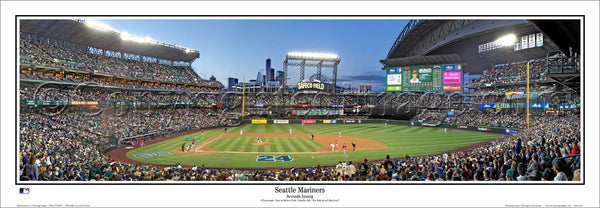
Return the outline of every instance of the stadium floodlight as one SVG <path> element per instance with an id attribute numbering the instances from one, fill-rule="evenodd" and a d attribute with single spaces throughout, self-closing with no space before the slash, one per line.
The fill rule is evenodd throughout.
<path id="1" fill-rule="evenodd" d="M 91 19 L 87 19 L 84 21 L 86 25 L 95 29 L 105 31 L 116 31 L 115 29 L 107 25 Z"/>
<path id="2" fill-rule="evenodd" d="M 495 41 L 496 44 L 504 46 L 511 46 L 515 44 L 517 38 L 516 37 L 514 34 L 508 34 L 510 35 L 506 35 L 502 37 L 501 37 Z"/>
<path id="3" fill-rule="evenodd" d="M 316 60 L 323 59 L 339 59 L 339 56 L 336 54 L 328 53 L 324 53 L 304 52 L 289 52 L 288 51 L 287 56 L 291 58 L 306 59 L 318 59 Z"/>

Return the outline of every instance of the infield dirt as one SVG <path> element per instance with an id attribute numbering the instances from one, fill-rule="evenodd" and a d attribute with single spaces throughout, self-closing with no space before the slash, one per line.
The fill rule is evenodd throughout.
<path id="1" fill-rule="evenodd" d="M 312 152 L 267 152 L 269 153 L 282 154 L 286 153 L 288 154 L 292 153 L 303 154 L 318 154 L 336 152 L 331 150 L 330 144 L 335 144 L 336 140 L 338 144 L 337 152 L 342 151 L 342 147 L 345 143 L 347 147 L 346 151 L 352 151 L 352 143 L 356 144 L 356 151 L 371 150 L 388 149 L 388 146 L 384 143 L 373 139 L 349 136 L 344 136 L 321 134 L 314 134 L 315 138 L 314 140 L 325 147 Z M 203 143 L 198 146 L 191 152 L 182 152 L 186 154 L 200 154 L 225 153 L 254 154 L 258 152 L 221 151 L 211 148 L 205 147 L 210 143 L 220 138 L 233 137 L 240 137 L 239 133 L 233 133 L 222 133 Z M 268 137 L 276 137 L 283 138 L 288 137 L 312 139 L 311 134 L 298 134 L 276 133 L 243 133 L 242 137 L 259 137 L 263 138 Z M 182 153 L 181 148 L 177 148 L 172 151 L 175 152 Z M 268 145 L 267 143 L 262 145 Z"/>

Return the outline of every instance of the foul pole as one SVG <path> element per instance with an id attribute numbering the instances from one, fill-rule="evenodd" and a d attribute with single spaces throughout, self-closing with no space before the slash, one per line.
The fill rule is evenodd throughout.
<path id="1" fill-rule="evenodd" d="M 530 87 L 530 63 L 528 60 L 526 69 L 527 71 L 527 76 L 526 93 L 526 123 L 528 129 L 530 126 L 530 99 L 529 89 Z"/>
<path id="2" fill-rule="evenodd" d="M 245 110 L 245 78 L 243 75 L 242 82 L 243 86 L 242 93 L 242 116 L 241 114 L 242 118 L 242 123 L 243 121 Z"/>

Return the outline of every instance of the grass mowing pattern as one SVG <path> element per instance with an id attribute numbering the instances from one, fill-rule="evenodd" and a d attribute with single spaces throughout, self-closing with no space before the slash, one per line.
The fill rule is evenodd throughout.
<path id="1" fill-rule="evenodd" d="M 284 138 L 278 137 L 261 137 L 261 140 L 265 143 L 272 143 L 269 145 L 255 145 L 257 140 L 255 137 L 223 137 L 225 138 L 220 138 L 210 143 L 207 147 L 216 149 L 222 151 L 249 152 L 313 152 L 325 146 L 309 139 L 304 138 L 288 137 Z"/>
<path id="2" fill-rule="evenodd" d="M 194 155 L 171 152 L 175 148 L 180 148 L 186 138 L 197 138 L 201 137 L 199 132 L 194 134 L 186 135 L 133 150 L 127 153 L 128 157 L 137 161 L 158 164 L 173 164 L 178 163 L 190 165 L 205 165 L 209 167 L 233 167 L 237 168 L 310 166 L 335 164 L 340 161 L 361 161 L 365 158 L 371 160 L 384 159 L 386 155 L 396 158 L 408 155 L 415 156 L 441 153 L 456 149 L 483 141 L 501 137 L 497 135 L 448 129 L 446 134 L 442 128 L 421 127 L 375 124 L 307 124 L 303 125 L 297 124 L 286 125 L 280 124 L 256 124 L 228 128 L 228 132 L 238 132 L 242 129 L 246 132 L 262 132 L 289 133 L 290 127 L 294 133 L 307 133 L 336 135 L 339 131 L 344 135 L 368 138 L 378 140 L 388 145 L 390 149 L 349 152 L 345 155 L 340 152 L 321 154 L 287 154 L 294 160 L 290 162 L 256 162 L 256 154 L 242 154 L 220 153 L 201 155 Z M 229 149 L 229 151 L 237 151 L 241 149 L 245 152 L 258 152 L 262 147 L 258 145 L 245 144 L 245 142 L 256 142 L 256 138 L 250 138 L 250 141 L 238 140 L 223 141 L 224 143 L 220 148 Z M 289 143 L 272 143 L 270 151 L 279 150 L 286 152 L 302 151 L 303 149 Z M 154 152 L 169 152 L 173 154 L 169 155 L 146 158 L 135 158 L 133 154 L 148 153 Z M 224 129 L 205 130 L 205 135 L 199 143 L 203 143 L 222 132 Z M 209 147 L 219 140 L 225 138 L 220 138 L 208 145 Z M 304 147 L 310 149 L 309 144 Z M 188 140 L 185 145 L 191 144 Z M 356 148 L 360 151 L 360 145 Z"/>

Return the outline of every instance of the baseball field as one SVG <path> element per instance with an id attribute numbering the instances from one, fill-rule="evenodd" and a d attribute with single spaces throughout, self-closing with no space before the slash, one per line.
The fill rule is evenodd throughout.
<path id="1" fill-rule="evenodd" d="M 178 163 L 185 165 L 203 165 L 210 167 L 249 168 L 290 167 L 299 167 L 336 164 L 340 161 L 355 161 L 384 159 L 387 154 L 394 158 L 408 155 L 415 156 L 437 154 L 463 148 L 492 139 L 501 137 L 502 135 L 448 129 L 446 133 L 443 128 L 419 127 L 396 125 L 372 124 L 250 124 L 236 127 L 229 127 L 226 134 L 224 128 L 208 130 L 185 135 L 130 150 L 126 154 L 129 159 L 145 163 L 164 165 L 172 165 Z M 342 147 L 345 143 L 347 148 L 345 154 Z M 195 141 L 195 146 L 187 148 Z M 262 142 L 258 144 L 258 137 Z M 338 146 L 334 148 L 337 140 Z M 352 144 L 356 145 L 355 149 Z"/>

